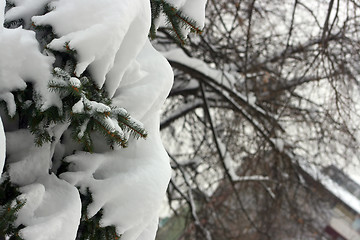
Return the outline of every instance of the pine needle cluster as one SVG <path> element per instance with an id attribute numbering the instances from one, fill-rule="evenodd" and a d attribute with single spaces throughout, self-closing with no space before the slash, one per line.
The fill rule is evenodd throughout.
<path id="1" fill-rule="evenodd" d="M 48 44 L 57 37 L 50 26 L 37 26 L 33 24 L 30 28 L 36 32 L 40 45 L 44 48 L 44 52 L 56 56 L 52 78 L 49 83 L 49 89 L 57 94 L 61 102 L 61 106 L 54 106 L 42 111 L 40 104 L 42 100 L 31 82 L 26 82 L 27 86 L 24 90 L 12 92 L 16 105 L 16 118 L 20 129 L 29 129 L 35 137 L 35 144 L 39 146 L 55 140 L 52 130 L 56 125 L 63 124 L 68 125 L 72 132 L 73 139 L 82 144 L 85 151 L 93 152 L 94 146 L 92 138 L 94 132 L 99 132 L 104 136 L 110 148 L 115 146 L 126 147 L 130 138 L 147 138 L 147 133 L 142 124 L 130 116 L 124 108 L 114 106 L 106 91 L 96 85 L 87 71 L 80 77 L 75 76 L 74 71 L 76 64 L 77 54 L 76 50 L 70 48 L 68 42 L 64 47 L 64 51 L 59 52 L 47 48 Z M 180 44 L 185 44 L 184 28 L 199 34 L 202 32 L 194 21 L 170 4 L 163 0 L 151 0 L 152 19 L 150 35 L 154 39 L 156 32 L 156 21 L 162 14 L 166 16 L 169 31 Z M 6 236 L 9 240 L 22 240 L 18 233 L 24 226 L 14 226 L 17 218 L 17 213 L 25 203 L 16 199 L 19 194 L 9 180 L 4 180 L 0 185 L 0 237 Z M 116 240 L 122 238 L 117 234 L 114 226 L 106 227 L 100 227 L 101 211 L 89 220 L 86 213 L 88 205 L 92 200 L 90 192 L 81 196 L 82 202 L 82 217 L 77 240 Z M 4 23 L 4 27 L 9 28 L 23 27 L 24 22 L 22 18 L 14 21 Z M 6 0 L 6 10 L 12 9 L 15 5 Z M 50 7 L 45 7 L 45 12 L 51 11 Z M 65 168 L 61 165 L 60 169 Z"/>
<path id="2" fill-rule="evenodd" d="M 10 182 L 7 178 L 0 186 L 0 236 L 6 237 L 10 240 L 21 240 L 23 239 L 19 236 L 19 232 L 24 226 L 21 225 L 16 227 L 14 223 L 17 218 L 17 213 L 26 202 L 15 199 L 19 194 L 14 186 Z"/>
<path id="3" fill-rule="evenodd" d="M 165 15 L 167 23 L 167 31 L 172 35 L 174 39 L 182 45 L 184 45 L 186 38 L 183 33 L 183 29 L 189 29 L 193 32 L 201 35 L 202 31 L 195 21 L 187 16 L 180 10 L 175 7 L 164 0 L 150 0 L 151 4 L 151 8 L 152 14 L 151 19 L 150 38 L 156 38 L 156 32 L 157 26 L 156 22 L 159 18 L 161 14 Z"/>
<path id="4" fill-rule="evenodd" d="M 74 139 L 83 144 L 86 151 L 93 152 L 93 143 L 90 135 L 94 131 L 100 132 L 107 139 L 108 145 L 112 148 L 116 144 L 122 147 L 126 147 L 130 136 L 137 138 L 146 138 L 147 134 L 141 123 L 131 117 L 125 109 L 116 106 L 112 106 L 110 97 L 109 99 L 105 90 L 97 88 L 90 78 L 85 76 L 80 78 L 70 75 L 66 70 L 59 68 L 55 68 L 53 75 L 54 76 L 49 85 L 50 89 L 59 93 L 63 103 L 63 108 L 64 114 L 71 124 L 72 133 Z"/>

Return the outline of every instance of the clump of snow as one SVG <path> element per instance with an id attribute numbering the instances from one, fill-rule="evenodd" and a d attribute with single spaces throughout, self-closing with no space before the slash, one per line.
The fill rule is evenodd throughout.
<path id="1" fill-rule="evenodd" d="M 49 91 L 47 85 L 51 77 L 52 64 L 54 60 L 52 57 L 43 55 L 39 50 L 39 45 L 35 37 L 35 33 L 31 31 L 25 30 L 19 28 L 15 29 L 8 29 L 4 28 L 0 30 L 0 81 L 0 94 L 7 94 L 12 91 L 19 90 L 24 90 L 26 87 L 26 82 L 30 82 L 34 84 L 35 91 L 40 95 L 41 99 L 40 108 L 44 110 L 53 105 L 60 106 L 60 101 L 56 94 Z M 14 105 L 16 104 L 10 101 L 9 105 Z M 7 98 L 8 101 L 11 98 Z"/>
<path id="2" fill-rule="evenodd" d="M 45 6 L 52 0 L 39 0 L 35 1 L 31 0 L 8 0 L 9 3 L 15 4 L 16 7 L 11 8 L 6 14 L 6 18 L 5 16 L 6 21 L 12 21 L 20 19 L 24 19 L 25 27 L 29 27 L 31 24 L 31 17 L 35 15 L 43 14 L 45 10 Z"/>
<path id="3" fill-rule="evenodd" d="M 55 9 L 42 16 L 35 16 L 32 19 L 36 25 L 51 25 L 59 38 L 53 40 L 49 45 L 50 48 L 61 51 L 66 51 L 70 48 L 76 51 L 78 63 L 75 71 L 78 78 L 87 68 L 100 89 L 105 84 L 106 89 L 111 97 L 119 85 L 122 77 L 130 64 L 135 58 L 141 49 L 147 37 L 150 25 L 150 2 L 147 0 L 124 0 L 120 1 L 114 0 L 59 0 L 51 2 L 50 6 Z"/>
<path id="4" fill-rule="evenodd" d="M 49 170 L 51 166 L 51 144 L 47 143 L 40 147 L 34 146 L 34 138 L 28 130 L 19 130 L 6 133 L 7 149 L 7 163 L 9 167 L 8 173 L 12 183 L 21 186 L 20 191 L 22 193 L 18 198 L 26 203 L 18 212 L 18 217 L 15 223 L 16 227 L 21 224 L 27 226 L 20 231 L 20 236 L 27 240 L 71 240 L 75 239 L 81 215 L 81 200 L 77 189 L 72 185 L 64 181 L 57 178 L 54 174 L 49 175 Z"/>
<path id="5" fill-rule="evenodd" d="M 152 47 L 150 42 L 148 40 L 137 58 L 137 60 L 134 64 L 139 65 L 142 67 L 139 71 L 143 72 L 143 74 L 139 74 L 138 78 L 134 78 L 130 75 L 125 75 L 122 81 L 129 82 L 131 78 L 133 84 L 121 85 L 117 90 L 113 98 L 113 104 L 120 107 L 124 107 L 130 113 L 132 117 L 141 121 L 147 130 L 146 122 L 148 114 L 152 115 L 154 111 L 160 111 L 160 108 L 165 100 L 170 91 L 173 81 L 173 74 L 170 66 L 166 59 L 162 56 Z M 128 101 L 128 99 L 137 99 L 140 98 L 135 105 L 133 101 Z M 155 113 L 159 116 L 159 112 Z"/>
<path id="6" fill-rule="evenodd" d="M 125 135 L 122 129 L 120 128 L 116 119 L 108 117 L 107 117 L 102 121 L 104 121 L 104 125 L 108 126 L 109 127 L 109 131 L 113 133 L 116 132 L 117 132 L 121 139 L 122 137 L 122 140 L 125 136 Z"/>
<path id="7" fill-rule="evenodd" d="M 0 94 L 0 100 L 2 100 L 6 103 L 7 107 L 8 113 L 10 116 L 10 117 L 14 117 L 16 113 L 16 106 L 14 96 L 13 94 L 9 92 L 5 92 L 5 93 Z"/>
<path id="8" fill-rule="evenodd" d="M 83 99 L 80 99 L 77 103 L 73 105 L 72 110 L 73 113 L 83 113 L 84 111 L 84 106 Z"/>
<path id="9" fill-rule="evenodd" d="M 144 128 L 144 127 L 143 123 L 132 117 L 129 117 L 129 122 L 133 125 L 139 128 Z"/>
<path id="10" fill-rule="evenodd" d="M 28 184 L 34 183 L 38 178 L 48 174 L 50 167 L 51 162 L 49 158 L 50 154 L 50 144 L 48 143 L 40 147 L 34 146 L 34 136 L 27 130 L 24 129 L 16 131 L 6 133 L 7 156 L 7 163 L 9 166 L 9 174 L 11 182 L 20 186 L 24 186 Z M 17 144 L 21 142 L 23 144 Z"/>
<path id="11" fill-rule="evenodd" d="M 251 105 L 255 105 L 256 103 L 256 95 L 254 93 L 250 92 L 247 97 L 248 101 Z"/>
<path id="12" fill-rule="evenodd" d="M 80 130 L 78 134 L 78 138 L 81 139 L 83 137 L 86 130 L 87 126 L 89 122 L 89 119 L 87 119 L 81 126 L 79 130 Z"/>
<path id="13" fill-rule="evenodd" d="M 74 87 L 79 88 L 81 87 L 81 83 L 79 79 L 74 77 L 71 77 L 69 81 L 70 85 Z"/>
<path id="14" fill-rule="evenodd" d="M 21 195 L 17 198 L 27 203 L 18 211 L 18 217 L 15 223 L 16 225 L 23 224 L 27 226 L 20 231 L 20 236 L 27 240 L 71 240 L 76 238 L 77 230 L 80 222 L 81 212 L 81 202 L 79 193 L 75 187 L 64 181 L 59 179 L 54 175 L 46 175 L 36 180 L 36 183 L 20 188 Z"/>
<path id="15" fill-rule="evenodd" d="M 114 99 L 114 105 L 125 106 L 129 113 L 142 121 L 149 134 L 146 140 L 132 141 L 127 149 L 118 149 L 100 154 L 91 154 L 83 152 L 67 157 L 66 161 L 70 162 L 70 172 L 63 173 L 61 177 L 84 191 L 89 187 L 94 201 L 88 208 L 89 218 L 103 208 L 103 217 L 101 221 L 102 226 L 115 225 L 119 234 L 123 234 L 121 240 L 140 239 L 142 235 L 148 234 L 146 239 L 151 239 L 155 236 L 157 219 L 170 176 L 170 166 L 168 157 L 160 139 L 159 128 L 159 110 L 170 90 L 173 76 L 171 68 L 167 62 L 148 42 L 140 53 L 137 59 L 143 71 L 148 72 L 144 78 L 134 79 L 134 84 L 128 88 L 120 88 Z M 127 100 L 138 98 L 137 104 Z M 148 91 L 155 88 L 159 91 Z M 152 71 L 156 67 L 157 71 Z M 138 107 L 139 103 L 142 108 Z"/>
<path id="16" fill-rule="evenodd" d="M 48 92 L 48 80 L 68 86 L 81 87 L 80 76 L 87 70 L 99 88 L 104 87 L 112 100 L 115 112 L 124 116 L 131 114 L 129 120 L 140 127 L 144 127 L 148 133 L 147 140 L 130 138 L 128 148 L 124 149 L 117 147 L 112 151 L 103 149 L 93 154 L 81 151 L 74 152 L 77 148 L 68 136 L 70 123 L 54 124 L 47 127 L 53 142 L 45 143 L 40 147 L 34 146 L 34 136 L 26 129 L 6 131 L 6 160 L 10 181 L 21 187 L 19 198 L 27 202 L 19 212 L 16 224 L 25 226 L 20 233 L 25 240 L 75 240 L 81 214 L 81 202 L 77 188 L 84 192 L 89 189 L 92 195 L 93 201 L 88 208 L 88 217 L 92 217 L 102 209 L 101 227 L 114 225 L 123 240 L 155 239 L 160 208 L 171 174 L 168 156 L 162 144 L 159 131 L 160 109 L 171 89 L 173 77 L 172 69 L 166 59 L 152 47 L 148 39 L 151 16 L 150 1 L 144 0 L 8 0 L 15 5 L 5 15 L 6 22 L 23 18 L 26 29 L 33 21 L 35 25 L 50 25 L 57 37 L 47 46 L 51 49 L 61 51 L 73 51 L 77 59 L 76 76 L 65 81 L 56 74 L 62 74 L 60 69 L 53 69 L 54 58 L 39 50 L 39 44 L 33 31 L 22 29 L 7 29 L 0 25 L 0 98 L 5 101 L 11 116 L 15 115 L 15 103 L 12 91 L 25 89 L 28 82 L 32 83 L 41 100 L 40 104 L 43 110 L 52 105 L 60 106 L 61 102 L 55 93 Z M 87 99 L 84 94 L 72 108 L 73 113 L 83 113 L 86 105 L 90 114 L 97 112 L 111 112 L 109 106 Z M 183 1 L 177 5 L 191 17 L 202 16 L 205 0 Z M 62 173 L 59 178 L 49 172 L 64 157 L 69 164 L 69 171 Z M 112 130 L 124 134 L 114 118 L 108 117 L 103 120 Z M 4 22 L 5 1 L 0 1 L 0 23 Z M 4 130 L 0 124 L 0 147 L 5 146 Z M 79 138 L 84 135 L 88 122 L 86 120 L 78 131 Z M 0 148 L 0 167 L 4 164 L 5 150 Z M 49 3 L 50 11 L 44 15 L 45 8 Z M 201 14 L 193 8 L 200 7 Z"/>
<path id="17" fill-rule="evenodd" d="M 283 139 L 277 138 L 271 138 L 271 140 L 279 152 L 283 152 L 284 150 L 285 143 Z"/>
<path id="18" fill-rule="evenodd" d="M 89 108 L 91 112 L 100 112 L 98 113 L 110 112 L 111 110 L 112 109 L 108 106 L 102 103 L 97 102 L 95 101 L 91 101 L 84 97 L 83 100 L 85 105 Z"/>
<path id="19" fill-rule="evenodd" d="M 126 111 L 127 110 L 121 107 L 119 107 L 114 109 L 113 110 L 114 114 L 121 115 L 121 116 L 125 116 L 129 113 Z"/>

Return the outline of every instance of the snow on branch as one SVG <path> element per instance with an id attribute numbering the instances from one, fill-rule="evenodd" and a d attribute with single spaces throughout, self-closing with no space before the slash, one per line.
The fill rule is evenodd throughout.
<path id="1" fill-rule="evenodd" d="M 0 116 L 0 179 L 3 171 L 3 168 L 5 163 L 6 149 L 6 143 L 5 134 L 2 121 Z"/>
<path id="2" fill-rule="evenodd" d="M 108 232 L 100 230 L 110 228 L 113 239 L 121 236 L 121 240 L 154 239 L 156 234 L 159 211 L 171 175 L 169 159 L 160 139 L 160 109 L 169 93 L 173 82 L 173 72 L 167 60 L 153 48 L 148 39 L 151 16 L 150 0 L 26 0 L 22 1 L 10 0 L 0 2 L 0 99 L 6 103 L 10 117 L 5 114 L 0 116 L 4 121 L 4 129 L 0 128 L 0 147 L 5 146 L 4 131 L 6 135 L 6 175 L 6 180 L 17 187 L 17 198 L 26 202 L 18 211 L 18 219 L 12 224 L 19 229 L 19 236 L 27 240 L 39 239 L 54 240 L 70 240 L 87 238 L 87 226 L 96 226 L 90 239 L 100 239 Z M 201 0 L 195 5 L 190 1 L 171 2 L 184 12 L 195 11 L 192 7 L 201 7 L 203 13 L 205 1 Z M 5 150 L 0 148 L 0 168 L 4 163 Z M 178 14 L 182 20 L 191 21 Z"/>
<path id="3" fill-rule="evenodd" d="M 176 41 L 183 45 L 187 36 L 190 32 L 194 32 L 198 34 L 202 33 L 201 29 L 204 25 L 205 13 L 205 8 L 206 0 L 191 1 L 191 0 L 184 1 L 174 0 L 151 0 L 152 15 L 152 19 L 150 31 L 150 37 L 155 38 L 158 27 L 162 24 L 168 25 L 167 29 Z"/>

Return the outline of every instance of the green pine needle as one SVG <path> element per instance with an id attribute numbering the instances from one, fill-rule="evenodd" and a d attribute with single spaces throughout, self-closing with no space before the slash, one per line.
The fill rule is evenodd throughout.
<path id="1" fill-rule="evenodd" d="M 150 0 L 152 13 L 150 33 L 149 34 L 152 39 L 155 38 L 156 32 L 156 26 L 155 22 L 159 17 L 162 11 L 165 14 L 168 28 L 167 29 L 171 35 L 176 41 L 182 45 L 186 44 L 185 43 L 185 37 L 182 33 L 182 29 L 189 29 L 193 32 L 201 35 L 202 31 L 195 21 L 184 14 L 180 10 L 175 8 L 175 7 L 164 0 Z"/>

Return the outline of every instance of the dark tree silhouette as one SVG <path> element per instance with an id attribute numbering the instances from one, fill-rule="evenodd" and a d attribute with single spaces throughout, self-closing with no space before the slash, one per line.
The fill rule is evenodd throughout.
<path id="1" fill-rule="evenodd" d="M 184 239 L 315 239 L 321 235 L 321 227 L 315 225 L 328 214 L 325 210 L 328 203 L 316 189 L 316 183 L 309 180 L 308 169 L 319 169 L 333 163 L 341 168 L 358 165 L 359 123 L 358 99 L 360 47 L 359 3 L 349 0 L 314 1 L 296 0 L 292 1 L 220 0 L 209 0 L 207 7 L 207 20 L 204 32 L 200 37 L 190 37 L 188 44 L 173 50 L 175 44 L 166 28 L 159 29 L 158 45 L 165 53 L 175 71 L 175 83 L 166 106 L 161 127 L 171 156 L 174 173 L 168 192 L 170 206 L 179 214 L 185 210 L 176 207 L 187 203 L 194 229 Z"/>

